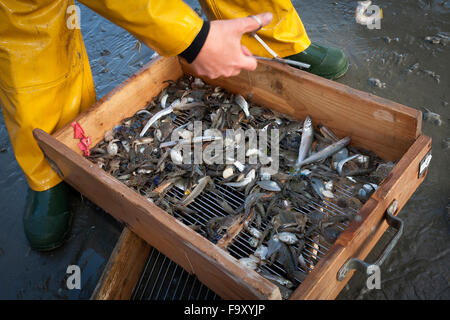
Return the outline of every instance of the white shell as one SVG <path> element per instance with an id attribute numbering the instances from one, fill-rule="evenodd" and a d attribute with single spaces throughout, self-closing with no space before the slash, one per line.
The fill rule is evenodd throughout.
<path id="1" fill-rule="evenodd" d="M 182 129 L 183 130 L 179 130 L 178 133 L 181 138 L 186 140 L 190 140 L 192 138 L 193 134 L 192 132 L 188 130 Z"/>
<path id="2" fill-rule="evenodd" d="M 177 164 L 181 164 L 183 159 L 181 152 L 181 151 L 175 149 L 171 149 L 170 154 L 172 161 Z"/>
<path id="3" fill-rule="evenodd" d="M 111 140 L 108 145 L 107 147 L 107 151 L 109 155 L 113 156 L 117 154 L 118 152 L 119 147 L 118 146 L 116 143 L 117 140 Z"/>
<path id="4" fill-rule="evenodd" d="M 166 104 L 168 96 L 168 94 L 165 94 L 161 99 L 161 106 L 164 110 L 166 108 Z"/>
<path id="5" fill-rule="evenodd" d="M 149 174 L 153 172 L 153 170 L 147 169 L 138 169 L 137 172 L 139 174 Z"/>
<path id="6" fill-rule="evenodd" d="M 160 129 L 157 129 L 155 132 L 155 136 L 159 142 L 160 140 L 161 142 L 162 137 L 162 133 Z"/>
<path id="7" fill-rule="evenodd" d="M 223 172 L 223 178 L 226 179 L 230 177 L 234 174 L 234 171 L 232 167 L 230 166 L 228 166 Z"/>
<path id="8" fill-rule="evenodd" d="M 268 251 L 268 247 L 261 245 L 255 250 L 254 255 L 262 260 L 265 260 L 267 256 Z"/>
<path id="9" fill-rule="evenodd" d="M 331 191 L 333 188 L 333 181 L 331 180 L 327 182 L 324 184 L 325 189 Z"/>
<path id="10" fill-rule="evenodd" d="M 302 175 L 307 176 L 311 174 L 311 171 L 307 169 L 303 169 L 305 170 L 301 170 L 300 173 Z"/>
<path id="11" fill-rule="evenodd" d="M 248 228 L 248 232 L 254 237 L 258 239 L 260 239 L 262 235 L 261 231 L 260 231 L 257 229 L 253 227 L 249 227 L 251 228 Z"/>
<path id="12" fill-rule="evenodd" d="M 266 170 L 261 169 L 260 172 L 261 181 L 267 181 L 271 179 L 271 175 L 267 172 L 266 171 Z"/>
<path id="13" fill-rule="evenodd" d="M 240 260 L 239 258 L 239 263 L 240 263 L 248 268 L 252 270 L 256 270 L 258 268 L 258 264 L 253 259 L 249 258 L 241 258 Z"/>
<path id="14" fill-rule="evenodd" d="M 246 176 L 246 178 L 255 179 L 256 174 L 256 170 L 254 169 L 252 169 Z"/>
<path id="15" fill-rule="evenodd" d="M 295 244 L 298 240 L 298 239 L 295 234 L 288 232 L 280 232 L 282 233 L 278 233 L 277 238 L 281 241 L 287 244 Z"/>

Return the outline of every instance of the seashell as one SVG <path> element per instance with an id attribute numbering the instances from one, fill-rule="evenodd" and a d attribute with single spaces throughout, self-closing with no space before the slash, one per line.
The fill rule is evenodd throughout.
<path id="1" fill-rule="evenodd" d="M 322 193 L 323 196 L 327 198 L 334 198 L 334 194 L 329 190 L 323 190 Z"/>
<path id="2" fill-rule="evenodd" d="M 281 191 L 281 190 L 279 186 L 275 181 L 268 180 L 264 180 L 262 181 L 258 181 L 257 184 L 259 186 L 263 189 L 268 191 L 277 192 Z"/>
<path id="3" fill-rule="evenodd" d="M 183 159 L 182 155 L 180 150 L 172 149 L 171 148 L 170 154 L 172 161 L 177 164 L 181 164 Z"/>
<path id="4" fill-rule="evenodd" d="M 238 161 L 236 161 L 232 164 L 241 172 L 245 170 L 245 165 L 244 165 L 240 162 Z"/>
<path id="5" fill-rule="evenodd" d="M 248 228 L 248 232 L 255 238 L 260 239 L 262 236 L 262 232 L 257 229 L 253 227 L 249 227 L 251 228 Z"/>
<path id="6" fill-rule="evenodd" d="M 255 250 L 254 255 L 255 256 L 260 259 L 263 260 L 265 260 L 267 256 L 268 251 L 268 247 L 261 245 Z"/>
<path id="7" fill-rule="evenodd" d="M 230 177 L 234 174 L 234 171 L 232 167 L 230 166 L 228 166 L 223 172 L 223 178 L 226 179 Z"/>
<path id="8" fill-rule="evenodd" d="M 109 155 L 114 156 L 118 153 L 119 147 L 116 143 L 117 142 L 120 140 L 112 140 L 108 143 L 107 150 L 107 151 Z"/>
<path id="9" fill-rule="evenodd" d="M 257 238 L 253 237 L 251 237 L 248 241 L 250 246 L 254 248 L 256 248 L 258 246 L 259 240 Z"/>

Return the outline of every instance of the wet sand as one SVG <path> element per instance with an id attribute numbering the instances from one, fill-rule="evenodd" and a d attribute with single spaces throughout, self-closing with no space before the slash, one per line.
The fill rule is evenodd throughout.
<path id="1" fill-rule="evenodd" d="M 450 138 L 449 73 L 450 60 L 449 45 L 427 43 L 424 38 L 442 32 L 450 36 L 450 4 L 445 1 L 373 1 L 384 9 L 380 30 L 371 30 L 356 24 L 353 16 L 357 1 L 321 1 L 307 1 L 293 1 L 311 39 L 315 42 L 342 48 L 349 57 L 350 67 L 346 75 L 338 81 L 357 89 L 375 94 L 423 111 L 425 107 L 441 115 L 443 123 L 439 126 L 424 120 L 423 132 L 433 138 L 433 156 L 428 176 L 399 215 L 405 222 L 404 234 L 381 269 L 381 290 L 368 290 L 365 286 L 365 276 L 356 274 L 341 293 L 338 299 L 449 299 L 450 229 L 450 217 L 447 207 L 450 194 L 449 170 L 450 150 L 445 148 L 444 139 Z M 23 233 L 22 216 L 27 189 L 26 181 L 14 157 L 2 116 L 0 118 L 0 206 L 0 299 L 87 299 L 91 294 L 121 231 L 121 226 L 111 217 L 75 192 L 71 196 L 71 206 L 75 212 L 74 225 L 68 242 L 60 249 L 44 254 L 30 250 Z M 135 72 L 151 58 L 152 51 L 143 45 L 138 52 L 134 37 L 81 5 L 81 24 L 99 99 Z M 78 264 L 82 271 L 82 290 L 68 290 L 66 286 L 66 269 L 69 264 Z M 388 231 L 366 260 L 373 263 L 393 233 Z M 385 88 L 372 87 L 367 81 L 373 77 L 386 84 Z M 410 72 L 406 71 L 417 62 L 419 67 Z M 199 6 L 196 1 L 186 1 L 195 8 Z"/>

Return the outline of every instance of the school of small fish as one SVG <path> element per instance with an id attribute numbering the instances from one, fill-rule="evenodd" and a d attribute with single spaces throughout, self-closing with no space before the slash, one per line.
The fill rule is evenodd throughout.
<path id="1" fill-rule="evenodd" d="M 314 238 L 322 243 L 333 244 L 341 232 L 338 228 L 356 217 L 358 211 L 370 197 L 396 164 L 383 160 L 370 151 L 351 146 L 351 137 L 338 137 L 332 129 L 317 123 L 309 116 L 300 121 L 258 106 L 242 95 L 229 93 L 221 88 L 208 85 L 198 78 L 186 76 L 176 82 L 172 82 L 152 101 L 144 108 L 105 134 L 104 139 L 93 148 L 88 158 L 99 167 L 172 215 L 176 211 L 186 215 L 199 214 L 190 205 L 203 193 L 214 192 L 218 185 L 236 189 L 245 195 L 245 200 L 240 207 L 234 208 L 223 198 L 218 203 L 228 216 L 212 218 L 207 224 L 205 236 L 215 243 L 224 237 L 228 229 L 238 224 L 249 237 L 249 245 L 256 250 L 250 256 L 241 258 L 239 262 L 276 284 L 280 288 L 283 298 L 288 298 L 295 286 L 306 277 L 308 270 L 303 250 L 309 239 Z M 246 137 L 219 137 L 210 130 L 241 129 L 279 129 L 279 168 L 276 174 L 263 173 L 261 163 L 249 164 L 248 158 L 259 154 L 261 150 L 246 150 L 246 161 L 217 164 L 212 163 L 190 164 L 183 163 L 182 145 L 200 143 L 204 149 L 214 141 L 223 140 L 224 153 L 226 148 L 239 149 L 239 144 L 235 142 Z M 332 216 L 317 209 L 307 214 L 296 209 L 307 206 L 308 200 L 313 200 L 317 203 L 330 203 L 340 208 L 346 215 Z M 262 266 L 279 263 L 286 273 L 282 276 L 269 273 Z M 168 196 L 168 191 L 174 187 L 179 188 L 185 194 L 180 200 Z M 201 136 L 194 136 L 194 121 L 203 121 Z M 200 225 L 191 225 L 191 229 L 198 230 Z M 346 189 L 345 197 L 337 190 Z M 172 142 L 174 134 L 179 140 Z M 189 154 L 191 161 L 195 155 Z"/>

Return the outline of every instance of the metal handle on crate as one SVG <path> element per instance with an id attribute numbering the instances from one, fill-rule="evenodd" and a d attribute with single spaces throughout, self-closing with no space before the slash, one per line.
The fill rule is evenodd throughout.
<path id="1" fill-rule="evenodd" d="M 380 256 L 375 263 L 371 264 L 365 262 L 360 259 L 356 258 L 351 258 L 342 266 L 337 275 L 338 281 L 342 281 L 346 276 L 348 272 L 354 269 L 366 274 L 370 266 L 375 265 L 379 267 L 387 258 L 397 243 L 402 234 L 403 230 L 403 221 L 394 215 L 397 210 L 398 206 L 397 200 L 394 200 L 387 210 L 385 215 L 386 221 L 388 225 L 398 230 L 395 235 L 390 242 L 385 248 L 383 252 Z"/>

